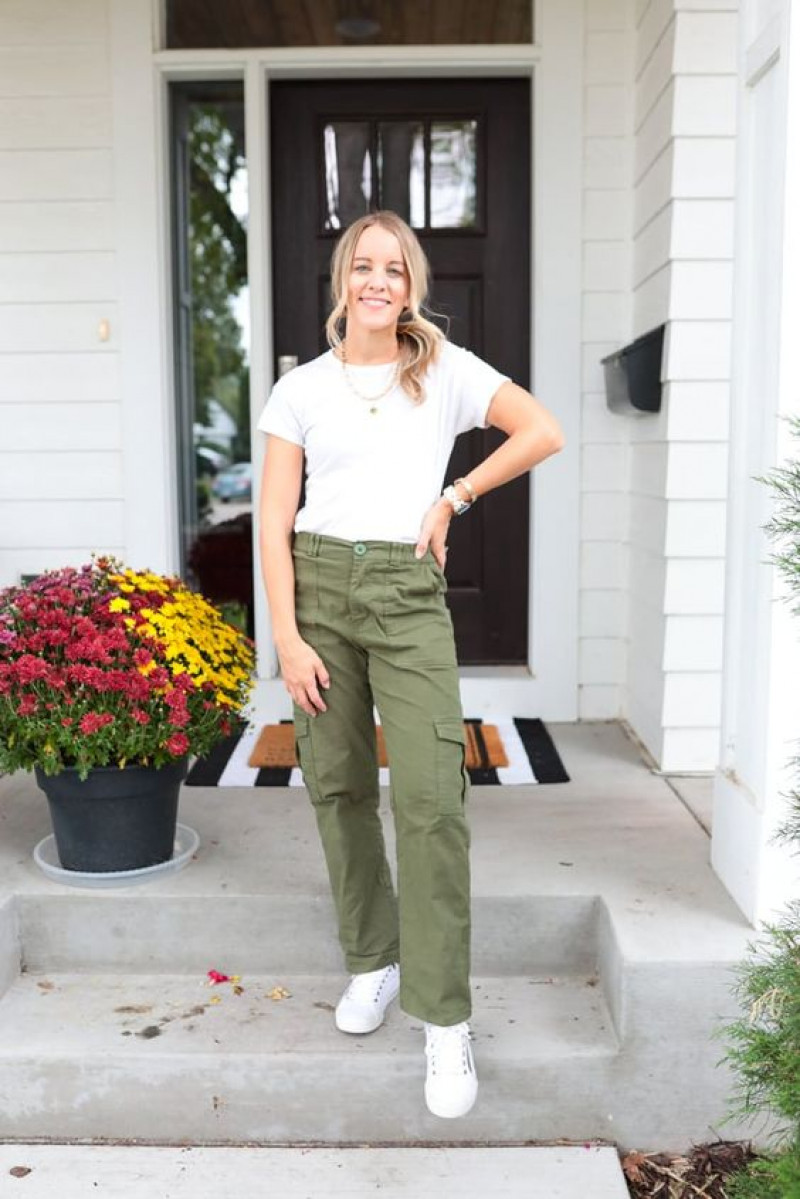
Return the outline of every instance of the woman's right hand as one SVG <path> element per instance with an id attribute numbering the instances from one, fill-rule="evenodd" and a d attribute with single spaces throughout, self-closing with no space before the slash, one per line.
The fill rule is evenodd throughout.
<path id="1" fill-rule="evenodd" d="M 282 676 L 286 687 L 294 702 L 311 716 L 316 716 L 319 711 L 326 711 L 327 707 L 319 691 L 319 686 L 327 689 L 330 685 L 330 677 L 324 664 L 314 649 L 298 635 L 288 641 L 276 646 L 280 663 Z"/>

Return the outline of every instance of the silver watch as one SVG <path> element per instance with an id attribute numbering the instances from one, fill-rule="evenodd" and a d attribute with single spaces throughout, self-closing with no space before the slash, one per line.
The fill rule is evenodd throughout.
<path id="1" fill-rule="evenodd" d="M 451 505 L 456 516 L 464 514 L 472 505 L 472 500 L 464 500 L 459 497 L 453 485 L 448 485 L 443 490 L 442 495 Z"/>

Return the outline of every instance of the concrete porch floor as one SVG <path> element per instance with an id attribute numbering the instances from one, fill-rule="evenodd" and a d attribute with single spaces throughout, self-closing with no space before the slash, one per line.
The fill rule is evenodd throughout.
<path id="1" fill-rule="evenodd" d="M 703 804 L 703 780 L 690 779 L 691 796 L 679 797 L 682 781 L 658 776 L 616 722 L 548 725 L 571 779 L 568 784 L 474 789 L 471 802 L 476 1056 L 483 1089 L 476 1110 L 462 1121 L 439 1122 L 422 1112 L 419 1024 L 396 1009 L 373 1040 L 336 1035 L 328 1010 L 345 982 L 312 810 L 302 789 L 183 789 L 179 818 L 201 834 L 197 856 L 185 870 L 139 886 L 100 891 L 63 886 L 47 879 L 30 858 L 34 845 L 51 831 L 46 802 L 29 775 L 0 778 L 0 1140 L 77 1139 L 131 1136 L 154 1143 L 425 1142 L 613 1141 L 622 1148 L 685 1150 L 691 1141 L 755 1133 L 723 1122 L 731 1085 L 711 1030 L 735 1015 L 730 969 L 755 934 L 709 867 L 709 836 L 689 805 Z M 240 974 L 247 990 L 285 984 L 297 998 L 284 1001 L 284 1028 L 275 1027 L 275 1003 L 235 1009 L 229 990 L 196 1040 L 177 1030 L 180 1005 L 209 1001 L 204 975 L 209 968 Z M 145 1112 L 107 1101 L 109 1075 L 161 1082 L 163 1099 Z M 147 1043 L 112 1014 L 133 997 L 167 1033 Z M 391 1100 L 383 1106 L 370 1081 L 389 1062 Z M 213 1094 L 203 1091 L 210 1062 L 216 1071 Z M 385 802 L 386 836 L 393 857 L 391 818 Z M 348 1082 L 366 1091 L 350 1104 Z M 296 1101 L 288 1102 L 285 1087 L 301 1087 Z"/>

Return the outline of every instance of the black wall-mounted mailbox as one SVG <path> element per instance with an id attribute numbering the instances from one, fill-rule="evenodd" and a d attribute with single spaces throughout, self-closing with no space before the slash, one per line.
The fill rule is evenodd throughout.
<path id="1" fill-rule="evenodd" d="M 632 414 L 655 413 L 661 410 L 661 368 L 665 325 L 662 324 L 601 360 L 604 370 L 607 407 L 615 412 Z"/>

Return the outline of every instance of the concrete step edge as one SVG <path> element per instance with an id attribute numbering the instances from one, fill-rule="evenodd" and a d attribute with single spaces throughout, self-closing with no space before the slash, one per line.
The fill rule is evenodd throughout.
<path id="1" fill-rule="evenodd" d="M 89 1191 L 122 1199 L 138 1199 L 145 1193 L 152 1199 L 217 1199 L 220 1194 L 280 1194 L 283 1199 L 307 1199 L 307 1195 L 324 1195 L 330 1199 L 379 1192 L 386 1199 L 485 1199 L 485 1195 L 500 1194 L 507 1199 L 629 1199 L 616 1149 L 606 1146 L 572 1146 L 389 1148 L 377 1147 L 347 1148 L 186 1147 L 33 1145 L 0 1145 L 0 1179 L 9 1179 L 9 1170 L 22 1168 L 31 1171 L 18 1182 L 27 1199 L 82 1199 Z"/>

